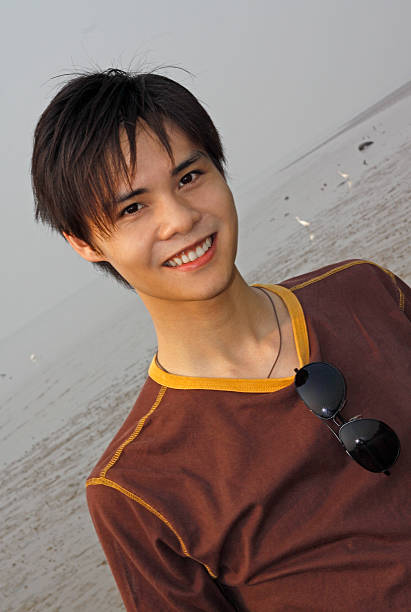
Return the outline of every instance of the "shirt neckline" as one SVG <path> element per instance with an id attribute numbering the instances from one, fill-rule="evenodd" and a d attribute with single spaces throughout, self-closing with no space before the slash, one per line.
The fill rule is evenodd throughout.
<path id="1" fill-rule="evenodd" d="M 294 376 L 281 378 L 259 379 L 248 379 L 197 377 L 179 375 L 166 372 L 159 367 L 156 360 L 155 354 L 148 369 L 148 376 L 160 385 L 176 389 L 196 389 L 259 393 L 263 393 L 277 391 L 286 387 L 293 383 Z M 298 299 L 291 290 L 280 285 L 255 283 L 251 286 L 264 288 L 278 295 L 285 303 L 291 319 L 294 338 L 300 368 L 309 362 L 310 347 L 304 311 Z"/>

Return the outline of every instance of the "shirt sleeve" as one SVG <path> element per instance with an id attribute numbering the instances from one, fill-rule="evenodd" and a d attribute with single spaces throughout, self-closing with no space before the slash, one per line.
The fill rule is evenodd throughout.
<path id="1" fill-rule="evenodd" d="M 235 604 L 227 599 L 222 586 L 208 572 L 203 564 L 185 555 L 175 534 L 161 519 L 139 503 L 128 497 L 120 491 L 100 484 L 87 486 L 87 499 L 92 520 L 120 592 L 127 611 L 152 612 L 169 612 L 173 611 L 186 612 L 232 612 L 239 609 Z"/>

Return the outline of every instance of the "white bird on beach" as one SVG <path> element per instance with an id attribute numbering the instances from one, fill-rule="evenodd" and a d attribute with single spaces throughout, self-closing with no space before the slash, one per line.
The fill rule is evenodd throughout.
<path id="1" fill-rule="evenodd" d="M 302 226 L 307 227 L 310 225 L 310 222 L 309 222 L 301 219 L 297 216 L 295 217 L 296 219 Z"/>
<path id="2" fill-rule="evenodd" d="M 352 181 L 349 179 L 349 175 L 346 173 L 340 172 L 339 170 L 337 171 L 344 180 L 338 186 L 342 185 L 346 183 L 349 189 L 350 189 L 352 185 Z"/>

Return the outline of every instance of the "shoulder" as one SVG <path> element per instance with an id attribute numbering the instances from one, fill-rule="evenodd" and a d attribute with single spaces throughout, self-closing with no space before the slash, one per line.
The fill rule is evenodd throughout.
<path id="1" fill-rule="evenodd" d="M 173 397 L 169 402 L 168 389 L 148 377 L 129 415 L 98 461 L 86 482 L 86 492 L 88 508 L 95 527 L 104 546 L 113 539 L 130 544 L 132 536 L 133 555 L 142 544 L 142 529 L 148 543 L 159 538 L 170 546 L 174 546 L 179 555 L 189 556 L 185 542 L 185 530 L 183 521 L 184 509 L 179 500 L 185 494 L 178 496 L 180 481 L 179 472 L 172 477 L 173 471 L 170 467 L 176 452 L 169 452 L 180 446 L 179 441 L 184 441 L 185 431 L 178 414 L 173 411 L 177 404 Z M 142 558 L 146 554 L 143 547 L 141 551 Z M 175 418 L 170 418 L 170 407 Z M 210 575 L 215 576 L 210 570 Z"/>
<path id="2" fill-rule="evenodd" d="M 319 283 L 321 286 L 332 283 L 354 283 L 365 277 L 383 279 L 389 279 L 392 285 L 394 275 L 388 270 L 376 263 L 368 260 L 351 259 L 322 266 L 322 267 L 285 280 L 280 283 L 293 291 L 297 291 L 302 289 L 307 286 Z"/>
<path id="3" fill-rule="evenodd" d="M 143 430 L 149 426 L 150 418 L 160 404 L 164 394 L 165 389 L 148 377 L 143 385 L 133 406 L 130 412 L 102 454 L 89 475 L 87 482 L 91 481 L 106 475 L 108 470 L 112 468 L 119 460 L 124 455 L 124 451 L 130 443 L 137 439 Z"/>
<path id="4" fill-rule="evenodd" d="M 324 296 L 338 297 L 343 292 L 349 292 L 349 296 L 363 295 L 368 291 L 376 291 L 388 295 L 396 302 L 399 309 L 404 311 L 405 299 L 404 287 L 406 286 L 393 272 L 374 262 L 366 260 L 351 259 L 334 263 L 288 279 L 279 283 L 299 295 L 303 294 L 308 295 L 320 294 Z"/>

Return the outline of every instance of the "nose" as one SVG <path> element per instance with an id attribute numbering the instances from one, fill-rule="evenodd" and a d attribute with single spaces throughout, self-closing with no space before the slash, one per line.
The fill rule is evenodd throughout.
<path id="1" fill-rule="evenodd" d="M 174 195 L 165 198 L 158 204 L 156 212 L 157 218 L 157 235 L 160 240 L 167 240 L 176 234 L 186 234 L 190 232 L 194 225 L 198 222 L 201 217 L 201 213 L 190 205 L 185 199 L 178 197 Z"/>

